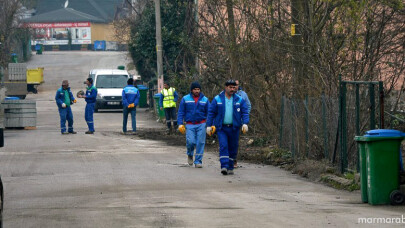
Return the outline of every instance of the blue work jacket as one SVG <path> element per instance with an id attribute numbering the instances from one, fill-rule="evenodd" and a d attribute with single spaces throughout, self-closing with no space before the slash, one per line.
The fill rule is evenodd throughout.
<path id="1" fill-rule="evenodd" d="M 218 130 L 222 128 L 222 126 L 225 114 L 225 90 L 218 95 L 214 98 L 209 107 L 208 114 L 207 122 L 207 126 L 215 126 Z M 238 128 L 245 124 L 249 124 L 249 117 L 248 108 L 245 100 L 240 96 L 236 94 L 233 94 L 233 128 Z"/>
<path id="2" fill-rule="evenodd" d="M 95 86 L 91 85 L 91 86 L 86 88 L 86 92 L 85 94 L 86 96 L 85 101 L 88 103 L 94 103 L 96 102 L 97 92 L 97 88 Z"/>
<path id="3" fill-rule="evenodd" d="M 130 104 L 134 103 L 135 106 L 137 106 L 139 102 L 140 95 L 139 91 L 135 86 L 131 85 L 128 85 L 123 89 L 122 94 L 122 103 L 124 107 L 126 107 Z"/>
<path id="4" fill-rule="evenodd" d="M 177 121 L 179 125 L 183 125 L 183 120 L 186 122 L 194 122 L 196 123 L 206 119 L 208 114 L 209 105 L 209 101 L 207 97 L 205 97 L 203 93 L 200 93 L 197 103 L 195 101 L 192 94 L 190 93 L 182 98 L 178 111 L 178 117 Z"/>
<path id="5" fill-rule="evenodd" d="M 55 97 L 56 103 L 59 108 L 62 108 L 62 103 L 66 102 L 65 101 L 65 94 L 62 87 L 60 87 L 57 91 Z M 70 89 L 70 87 L 68 87 L 67 90 L 69 94 L 70 100 L 70 105 L 72 105 L 74 100 L 75 100 L 75 99 Z"/>
<path id="6" fill-rule="evenodd" d="M 240 89 L 237 91 L 237 94 L 243 98 L 245 100 L 248 107 L 248 111 L 250 114 L 251 109 L 251 105 L 250 101 L 246 92 Z"/>

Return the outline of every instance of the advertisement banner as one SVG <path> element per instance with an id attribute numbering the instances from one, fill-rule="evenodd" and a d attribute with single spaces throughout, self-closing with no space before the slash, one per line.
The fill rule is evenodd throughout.
<path id="1" fill-rule="evenodd" d="M 90 22 L 66 22 L 64 23 L 27 23 L 26 25 L 27 27 L 36 28 L 61 28 L 80 27 L 90 27 Z"/>

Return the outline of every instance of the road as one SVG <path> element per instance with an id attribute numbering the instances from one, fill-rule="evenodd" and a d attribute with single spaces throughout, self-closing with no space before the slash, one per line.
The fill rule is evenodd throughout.
<path id="1" fill-rule="evenodd" d="M 42 55 L 35 55 L 29 63 L 29 67 L 45 67 L 45 84 L 41 85 L 38 94 L 29 94 L 26 98 L 37 102 L 37 128 L 33 130 L 5 130 L 5 147 L 0 149 L 0 173 L 3 179 L 5 191 L 3 227 L 183 227 L 366 227 L 370 224 L 359 224 L 358 218 L 401 218 L 405 213 L 404 207 L 376 206 L 361 203 L 360 192 L 353 193 L 333 189 L 318 183 L 313 183 L 276 167 L 245 163 L 231 176 L 221 176 L 218 157 L 214 152 L 205 153 L 202 170 L 188 167 L 185 146 L 170 146 L 161 141 L 154 141 L 120 134 L 122 122 L 122 113 L 114 111 L 95 113 L 96 134 L 92 135 L 83 134 L 87 129 L 84 119 L 84 101 L 80 100 L 73 107 L 76 135 L 60 135 L 59 118 L 54 99 L 55 93 L 63 79 L 68 79 L 74 93 L 84 88 L 83 82 L 91 68 L 115 68 L 129 61 L 123 52 L 46 52 Z M 138 109 L 137 122 L 140 131 L 148 129 L 163 129 L 163 125 L 155 121 L 145 109 Z M 378 227 L 390 227 L 394 224 L 379 224 Z"/>

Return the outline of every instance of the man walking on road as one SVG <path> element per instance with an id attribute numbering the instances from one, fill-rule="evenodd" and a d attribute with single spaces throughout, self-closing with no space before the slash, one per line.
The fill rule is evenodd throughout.
<path id="1" fill-rule="evenodd" d="M 74 98 L 69 86 L 68 80 L 63 80 L 62 83 L 62 87 L 57 90 L 55 98 L 59 113 L 60 117 L 60 121 L 61 131 L 62 134 L 74 134 L 78 133 L 73 130 L 73 114 L 70 106 L 77 102 L 75 98 Z M 68 130 L 66 133 L 66 120 L 68 123 Z"/>
<path id="2" fill-rule="evenodd" d="M 245 91 L 244 92 L 241 86 L 240 87 L 240 82 L 239 80 L 235 80 L 236 85 L 235 88 L 237 92 L 235 93 L 240 96 L 245 100 L 248 107 L 248 112 L 250 115 L 251 108 L 251 104 L 247 94 Z M 235 158 L 234 163 L 234 168 L 237 168 L 238 166 L 237 161 Z"/>
<path id="3" fill-rule="evenodd" d="M 243 133 L 248 132 L 249 115 L 246 101 L 236 94 L 236 82 L 231 79 L 225 82 L 225 90 L 215 97 L 209 107 L 207 122 L 207 127 L 206 131 L 208 135 L 212 135 L 218 129 L 217 133 L 219 142 L 219 152 L 221 167 L 221 173 L 224 175 L 233 174 L 234 164 L 234 158 L 236 160 L 239 143 L 239 132 L 241 128 Z"/>
<path id="4" fill-rule="evenodd" d="M 235 88 L 236 92 L 237 90 L 236 94 L 242 97 L 246 102 L 248 108 L 248 112 L 250 115 L 251 109 L 251 103 L 246 92 L 244 91 L 240 85 L 240 81 L 239 80 L 235 80 L 236 85 Z"/>
<path id="5" fill-rule="evenodd" d="M 132 78 L 129 78 L 127 82 L 127 86 L 123 88 L 122 94 L 123 114 L 123 133 L 125 134 L 127 131 L 127 126 L 128 114 L 131 113 L 132 128 L 132 132 L 136 133 L 136 107 L 138 104 L 140 96 L 139 90 L 134 86 L 134 82 Z"/>
<path id="6" fill-rule="evenodd" d="M 171 121 L 173 121 L 173 126 L 175 130 L 177 128 L 176 107 L 176 103 L 178 99 L 178 95 L 175 89 L 176 88 L 170 87 L 170 83 L 166 82 L 164 84 L 164 88 L 161 92 L 161 96 L 159 101 L 160 109 L 164 109 L 167 126 L 167 133 L 170 134 L 172 130 L 171 125 Z"/>
<path id="7" fill-rule="evenodd" d="M 193 82 L 190 87 L 190 94 L 183 97 L 180 103 L 177 122 L 178 122 L 179 126 L 178 130 L 183 134 L 186 133 L 186 143 L 188 159 L 188 163 L 190 166 L 193 165 L 194 148 L 196 148 L 195 158 L 194 163 L 196 168 L 202 168 L 202 162 L 206 137 L 205 130 L 206 132 L 206 119 L 208 114 L 209 102 L 208 98 L 201 92 L 201 85 L 197 82 Z M 183 120 L 186 122 L 186 128 L 184 125 Z"/>
<path id="8" fill-rule="evenodd" d="M 85 119 L 89 130 L 84 133 L 88 134 L 94 134 L 95 129 L 94 128 L 93 114 L 94 114 L 96 100 L 97 94 L 97 90 L 95 86 L 93 86 L 93 79 L 88 77 L 85 83 L 87 86 L 85 95 L 80 95 L 79 99 L 80 98 L 85 98 L 86 104 L 87 102 L 85 109 Z"/>

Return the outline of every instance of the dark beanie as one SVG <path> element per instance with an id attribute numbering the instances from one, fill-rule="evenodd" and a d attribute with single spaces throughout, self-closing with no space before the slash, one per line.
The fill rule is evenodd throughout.
<path id="1" fill-rule="evenodd" d="M 196 88 L 199 88 L 201 91 L 201 87 L 200 84 L 196 81 L 192 83 L 190 87 L 190 89 L 191 91 Z"/>

